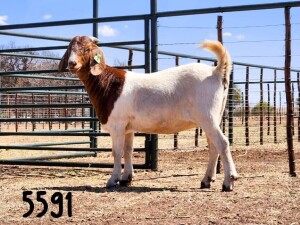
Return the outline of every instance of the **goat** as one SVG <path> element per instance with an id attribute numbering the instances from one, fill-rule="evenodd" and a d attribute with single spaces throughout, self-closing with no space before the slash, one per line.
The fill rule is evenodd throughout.
<path id="1" fill-rule="evenodd" d="M 201 47 L 212 52 L 217 56 L 218 62 L 216 68 L 200 63 L 193 63 L 176 67 L 153 73 L 147 74 L 136 73 L 115 68 L 106 65 L 103 52 L 97 45 L 94 38 L 83 36 L 76 36 L 71 41 L 59 65 L 59 72 L 68 67 L 70 72 L 76 74 L 83 83 L 103 128 L 109 132 L 112 139 L 112 150 L 114 158 L 113 172 L 106 185 L 109 189 L 118 185 L 130 185 L 133 177 L 132 157 L 134 132 L 153 133 L 151 134 L 174 133 L 196 127 L 202 127 L 206 134 L 209 148 L 209 157 L 208 166 L 204 177 L 201 182 L 200 188 L 209 188 L 216 177 L 216 165 L 219 154 L 224 167 L 225 178 L 223 182 L 222 191 L 232 191 L 234 181 L 238 177 L 229 148 L 228 140 L 221 131 L 219 126 L 225 106 L 227 97 L 229 78 L 232 68 L 231 57 L 221 43 L 214 41 L 206 41 L 202 43 Z M 122 175 L 121 159 L 124 155 L 124 172 Z"/>

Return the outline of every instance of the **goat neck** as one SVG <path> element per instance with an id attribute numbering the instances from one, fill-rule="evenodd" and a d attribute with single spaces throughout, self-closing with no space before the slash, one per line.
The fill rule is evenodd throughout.
<path id="1" fill-rule="evenodd" d="M 90 100 L 94 107 L 98 118 L 102 124 L 106 124 L 111 113 L 113 109 L 115 103 L 121 94 L 124 84 L 126 71 L 118 69 L 112 67 L 106 66 L 102 73 L 96 76 L 89 74 L 86 79 L 82 80 L 84 84 L 86 90 L 90 98 Z"/>

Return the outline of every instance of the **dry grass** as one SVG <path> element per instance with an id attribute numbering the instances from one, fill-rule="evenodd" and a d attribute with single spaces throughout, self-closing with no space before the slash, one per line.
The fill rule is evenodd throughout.
<path id="1" fill-rule="evenodd" d="M 240 177 L 236 182 L 234 191 L 230 193 L 221 192 L 223 174 L 218 175 L 217 179 L 210 190 L 203 190 L 199 189 L 201 179 L 204 175 L 207 163 L 207 153 L 205 140 L 201 138 L 201 147 L 193 148 L 193 140 L 180 140 L 179 145 L 180 149 L 175 151 L 169 149 L 173 142 L 168 139 L 162 139 L 160 145 L 158 171 L 136 170 L 133 186 L 107 190 L 105 185 L 111 171 L 110 169 L 90 169 L 31 167 L 23 166 L 6 166 L 0 165 L 1 194 L 0 207 L 0 224 L 144 224 L 300 224 L 300 177 L 290 177 L 288 173 L 287 153 L 285 144 L 268 144 L 263 146 L 255 145 L 247 147 L 237 146 L 232 148 L 233 155 Z M 22 193 L 26 190 L 38 191 L 46 189 L 49 203 L 51 194 L 58 191 L 64 194 L 71 192 L 73 196 L 73 216 L 69 219 L 64 212 L 63 218 L 53 219 L 48 212 L 43 218 L 35 218 L 37 210 L 28 218 L 21 217 L 28 209 L 28 205 L 22 201 Z M 29 143 L 56 142 L 65 141 L 64 137 L 55 137 L 55 140 L 45 138 L 30 140 L 25 137 L 1 137 L 1 144 L 18 143 Z M 111 153 L 101 153 L 95 158 L 72 159 L 76 161 L 85 161 L 112 162 Z M 34 155 L 31 151 L 9 151 L 1 150 L 0 158 Z M 300 164 L 300 145 L 296 142 L 295 149 L 298 169 Z M 143 155 L 136 153 L 134 157 L 134 163 L 143 162 Z M 110 146 L 109 139 L 103 139 L 101 144 Z M 138 140 L 134 145 L 138 146 L 142 144 L 142 140 Z M 57 207 L 51 209 L 56 211 Z"/>
<path id="2" fill-rule="evenodd" d="M 54 168 L 39 168 L 12 166 L 1 166 L 1 193 L 0 218 L 1 224 L 299 224 L 300 218 L 300 182 L 299 178 L 291 178 L 288 174 L 287 162 L 285 152 L 270 148 L 259 150 L 248 148 L 247 154 L 243 154 L 246 149 L 242 151 L 232 151 L 241 177 L 236 183 L 234 192 L 228 193 L 221 192 L 221 187 L 223 175 L 221 174 L 210 190 L 199 190 L 200 179 L 204 175 L 207 159 L 207 152 L 202 149 L 170 151 L 160 151 L 159 158 L 159 171 L 147 171 L 137 170 L 133 187 L 119 188 L 112 190 L 108 190 L 104 188 L 106 180 L 109 176 L 110 171 L 106 169 L 76 169 Z M 28 206 L 22 202 L 22 194 L 23 190 L 46 190 L 49 196 L 57 191 L 64 193 L 72 191 L 73 199 L 73 217 L 69 218 L 65 215 L 58 219 L 51 218 L 48 214 L 43 218 L 35 218 L 34 215 L 26 219 L 22 217 Z M 300 157 L 299 151 L 296 157 Z"/>

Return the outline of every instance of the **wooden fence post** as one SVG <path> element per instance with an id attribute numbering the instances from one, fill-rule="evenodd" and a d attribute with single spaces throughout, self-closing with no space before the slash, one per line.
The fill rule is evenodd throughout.
<path id="1" fill-rule="evenodd" d="M 263 68 L 261 68 L 260 73 L 260 107 L 259 111 L 260 115 L 260 145 L 263 145 Z"/>
<path id="2" fill-rule="evenodd" d="M 298 71 L 297 75 L 297 79 L 298 95 L 298 142 L 300 142 L 300 74 Z"/>
<path id="3" fill-rule="evenodd" d="M 249 66 L 247 66 L 246 69 L 246 75 L 245 92 L 245 134 L 246 142 L 246 146 L 249 146 L 249 117 L 250 113 L 249 100 Z"/>
<path id="4" fill-rule="evenodd" d="M 195 147 L 198 147 L 199 145 L 199 141 L 198 143 L 199 137 L 199 128 L 196 128 L 195 131 Z"/>
<path id="5" fill-rule="evenodd" d="M 285 7 L 285 40 L 285 71 L 284 69 L 285 75 L 285 82 L 286 100 L 287 104 L 286 121 L 286 126 L 287 144 L 288 148 L 289 166 L 289 171 L 291 176 L 296 176 L 295 167 L 295 158 L 293 146 L 293 135 L 292 130 L 293 124 L 293 117 L 294 115 L 293 110 L 293 106 L 291 88 L 291 78 L 290 74 L 291 56 L 291 34 L 290 13 L 290 7 Z"/>
<path id="6" fill-rule="evenodd" d="M 133 58 L 133 50 L 131 49 L 129 49 L 128 64 L 128 66 L 132 66 Z M 127 70 L 132 71 L 132 69 L 130 68 Z"/>
<path id="7" fill-rule="evenodd" d="M 276 81 L 277 83 L 277 72 L 278 71 L 274 70 L 274 104 L 273 102 L 274 106 L 273 118 L 274 126 L 274 143 L 277 143 L 277 117 L 276 112 L 277 114 L 276 98 L 277 86 Z"/>
<path id="8" fill-rule="evenodd" d="M 282 99 L 281 92 L 279 92 L 279 97 L 280 95 L 279 102 L 280 100 L 279 105 L 279 114 L 280 124 L 282 124 L 282 108 L 281 104 L 282 106 L 281 102 L 282 104 Z"/>
<path id="9" fill-rule="evenodd" d="M 292 90 L 291 94 L 292 102 L 292 107 L 293 115 L 295 110 L 294 95 L 294 85 L 295 84 L 291 83 Z M 295 131 L 294 120 L 294 115 L 292 118 L 292 131 L 293 137 L 295 132 L 294 129 Z"/>
<path id="10" fill-rule="evenodd" d="M 270 135 L 270 84 L 267 84 L 267 92 L 268 90 L 267 95 L 268 99 L 267 114 L 267 135 Z"/>
<path id="11" fill-rule="evenodd" d="M 241 112 L 240 116 L 241 114 L 241 120 L 243 126 L 244 123 L 244 113 L 245 115 L 244 108 L 245 108 L 244 105 L 245 104 L 244 97 L 244 92 L 241 92 L 241 94 L 242 100 L 241 98 L 242 102 Z"/>
<path id="12" fill-rule="evenodd" d="M 221 43 L 223 43 L 222 28 L 223 19 L 222 16 L 218 16 L 217 19 L 217 31 L 218 41 Z"/>

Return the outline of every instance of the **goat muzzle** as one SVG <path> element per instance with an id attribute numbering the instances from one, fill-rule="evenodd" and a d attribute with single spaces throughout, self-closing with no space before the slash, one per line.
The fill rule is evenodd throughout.
<path id="1" fill-rule="evenodd" d="M 69 61 L 68 64 L 68 66 L 70 70 L 74 70 L 77 64 L 75 61 Z"/>

